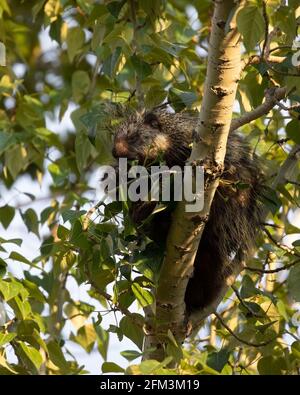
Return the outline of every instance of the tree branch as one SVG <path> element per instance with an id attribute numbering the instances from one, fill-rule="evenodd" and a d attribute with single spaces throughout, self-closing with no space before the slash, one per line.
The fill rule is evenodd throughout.
<path id="1" fill-rule="evenodd" d="M 230 128 L 230 132 L 231 132 L 252 121 L 257 119 L 266 114 L 281 100 L 285 97 L 286 93 L 286 88 L 282 88 L 274 87 L 276 88 L 271 88 L 266 91 L 265 96 L 265 102 L 263 103 L 255 109 L 243 115 L 239 118 L 232 120 Z"/>
<path id="2" fill-rule="evenodd" d="M 266 51 L 267 47 L 269 32 L 269 20 L 267 12 L 266 1 L 263 1 L 263 15 L 265 23 L 265 39 L 263 44 L 262 53 L 262 58 L 266 57 L 265 56 Z"/>
<path id="3" fill-rule="evenodd" d="M 290 248 L 290 247 L 286 245 L 281 243 L 275 239 L 272 235 L 269 230 L 264 227 L 264 231 L 272 242 L 273 242 L 273 244 L 277 246 L 277 247 L 291 255 L 295 256 L 300 257 L 300 255 L 295 248 Z"/>

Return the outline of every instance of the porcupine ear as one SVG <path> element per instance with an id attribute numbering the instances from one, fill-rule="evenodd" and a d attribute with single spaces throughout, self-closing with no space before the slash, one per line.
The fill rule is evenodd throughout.
<path id="1" fill-rule="evenodd" d="M 148 112 L 150 113 L 146 113 L 144 117 L 144 123 L 147 124 L 156 129 L 158 129 L 160 128 L 160 124 L 158 118 L 153 112 Z"/>

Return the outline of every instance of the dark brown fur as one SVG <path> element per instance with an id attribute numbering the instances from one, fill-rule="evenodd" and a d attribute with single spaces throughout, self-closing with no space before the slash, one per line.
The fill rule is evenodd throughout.
<path id="1" fill-rule="evenodd" d="M 257 201 L 259 168 L 257 162 L 252 156 L 250 148 L 238 134 L 232 133 L 229 137 L 225 162 L 225 168 L 218 188 L 213 201 L 209 219 L 205 227 L 195 260 L 193 277 L 189 281 L 185 299 L 188 311 L 204 308 L 215 300 L 224 281 L 233 271 L 233 266 L 240 263 L 241 259 L 247 257 L 253 245 L 259 222 L 259 210 Z M 144 114 L 133 113 L 121 124 L 116 133 L 114 143 L 113 153 L 116 158 L 125 157 L 138 160 L 140 164 L 149 163 L 162 156 L 168 166 L 178 165 L 183 166 L 189 155 L 197 118 L 185 113 L 172 114 L 162 109 Z M 152 236 L 154 240 L 165 240 L 171 219 L 170 212 L 163 212 L 154 216 L 152 226 L 153 231 Z M 136 224 L 141 224 L 152 212 L 157 204 L 153 202 L 138 202 L 133 204 L 131 215 Z M 235 186 L 238 182 L 249 185 L 244 189 L 240 189 Z"/>

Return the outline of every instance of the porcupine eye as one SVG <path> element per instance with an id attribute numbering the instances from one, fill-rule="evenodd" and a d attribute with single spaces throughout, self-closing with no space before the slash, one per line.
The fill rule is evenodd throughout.
<path id="1" fill-rule="evenodd" d="M 151 113 L 147 113 L 144 118 L 144 123 L 150 126 L 155 129 L 159 129 L 160 128 L 160 124 L 158 119 L 156 115 L 155 114 L 150 112 Z"/>

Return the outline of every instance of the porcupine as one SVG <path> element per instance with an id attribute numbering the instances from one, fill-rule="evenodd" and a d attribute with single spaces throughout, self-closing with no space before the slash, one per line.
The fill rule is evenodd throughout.
<path id="1" fill-rule="evenodd" d="M 253 247 L 259 223 L 259 210 L 258 196 L 260 188 L 260 171 L 257 159 L 253 157 L 250 146 L 238 133 L 234 132 L 229 135 L 223 173 L 212 203 L 209 218 L 206 224 L 195 259 L 193 276 L 189 279 L 185 296 L 186 307 L 188 312 L 204 308 L 213 302 L 218 295 L 226 278 L 232 274 L 235 265 L 239 265 L 242 259 L 246 259 Z M 115 134 L 112 153 L 115 158 L 124 158 L 135 160 L 140 164 L 150 163 L 161 157 L 169 167 L 176 165 L 183 167 L 191 152 L 191 145 L 197 124 L 197 118 L 184 112 L 174 113 L 168 112 L 164 107 L 148 112 L 136 112 L 129 115 L 119 126 Z M 171 213 L 167 210 L 153 215 L 151 238 L 158 242 L 165 241 L 171 221 Z M 132 204 L 130 215 L 135 225 L 141 225 L 146 218 L 153 212 L 157 204 L 156 202 L 137 202 Z M 235 187 L 242 184 L 243 188 Z"/>

